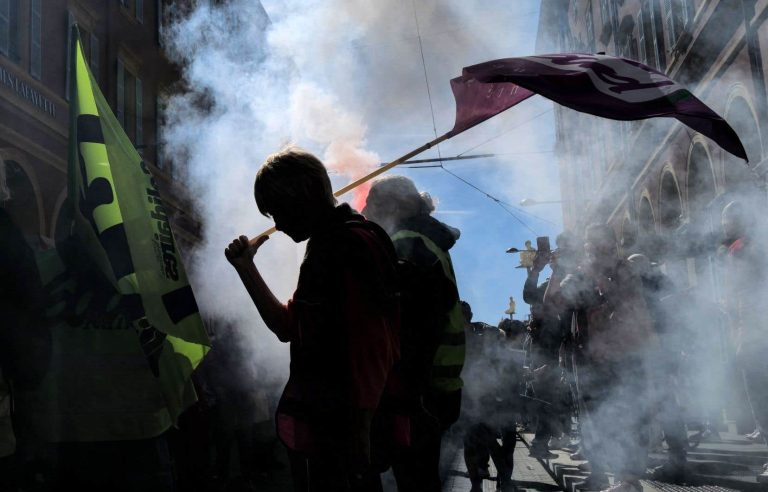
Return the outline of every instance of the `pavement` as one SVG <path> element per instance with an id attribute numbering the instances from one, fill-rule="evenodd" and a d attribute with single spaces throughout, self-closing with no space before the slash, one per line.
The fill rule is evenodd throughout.
<path id="1" fill-rule="evenodd" d="M 678 485 L 649 480 L 641 481 L 646 492 L 666 491 L 675 492 L 691 491 L 698 492 L 743 491 L 768 491 L 768 484 L 757 484 L 756 476 L 764 463 L 768 462 L 768 446 L 755 443 L 736 433 L 722 432 L 719 440 L 708 440 L 689 450 L 688 456 L 689 470 L 689 477 L 686 484 Z M 559 457 L 541 463 L 556 477 L 557 482 L 564 490 L 571 491 L 575 490 L 574 485 L 582 480 L 587 474 L 576 467 L 584 461 L 571 461 L 568 451 L 552 450 Z M 666 462 L 666 451 L 660 448 L 649 454 L 649 464 L 652 468 Z M 524 434 L 522 439 L 531 440 L 532 434 Z"/>
<path id="2" fill-rule="evenodd" d="M 756 444 L 737 434 L 722 432 L 718 441 L 702 442 L 688 453 L 691 476 L 689 483 L 681 486 L 649 480 L 642 481 L 645 492 L 695 492 L 768 491 L 768 485 L 757 483 L 755 477 L 763 463 L 768 462 L 768 447 L 763 444 Z M 571 461 L 568 452 L 561 450 L 552 450 L 558 457 L 552 460 L 540 461 L 528 455 L 528 446 L 533 436 L 529 433 L 522 433 L 514 454 L 515 464 L 513 474 L 513 480 L 518 492 L 537 491 L 574 491 L 574 485 L 587 476 L 577 468 L 581 461 Z M 453 448 L 443 456 L 450 464 L 442 492 L 468 492 L 471 486 L 464 463 L 462 448 Z M 261 492 L 291 491 L 292 487 L 287 466 L 287 458 L 281 449 L 279 456 L 284 468 L 255 482 L 252 489 Z M 496 470 L 490 462 L 491 480 L 484 480 L 483 492 L 496 492 Z M 397 492 L 392 475 L 389 471 L 382 476 L 384 492 Z M 662 464 L 666 458 L 664 449 L 658 449 L 649 456 L 651 466 Z M 243 490 L 236 487 L 227 490 Z"/>
<path id="3" fill-rule="evenodd" d="M 514 453 L 514 466 L 512 480 L 518 492 L 535 491 L 559 491 L 563 490 L 557 483 L 549 470 L 538 460 L 529 456 L 528 441 L 523 440 L 517 444 Z M 447 478 L 443 485 L 443 492 L 468 492 L 471 487 L 463 457 L 463 452 L 455 452 Z M 483 492 L 496 492 L 496 480 L 484 480 L 483 485 Z M 497 472 L 491 459 L 490 466 L 490 478 L 495 479 Z"/>
<path id="4" fill-rule="evenodd" d="M 513 480 L 519 492 L 535 491 L 550 492 L 563 490 L 556 482 L 552 475 L 542 463 L 536 459 L 529 456 L 527 444 L 523 442 L 517 445 L 514 454 L 515 464 L 513 474 Z M 443 492 L 468 492 L 471 486 L 463 458 L 463 449 L 450 447 L 445 457 L 451 462 L 443 488 Z M 281 448 L 278 453 L 278 459 L 285 467 L 267 476 L 260 477 L 253 485 L 252 490 L 260 492 L 289 492 L 293 490 L 287 465 L 287 457 Z M 391 471 L 382 475 L 383 492 L 397 492 L 397 488 Z M 496 480 L 485 480 L 483 486 L 483 492 L 496 492 Z M 491 477 L 495 479 L 496 475 L 496 470 L 491 460 L 490 467 Z M 237 488 L 233 490 L 247 490 Z"/>

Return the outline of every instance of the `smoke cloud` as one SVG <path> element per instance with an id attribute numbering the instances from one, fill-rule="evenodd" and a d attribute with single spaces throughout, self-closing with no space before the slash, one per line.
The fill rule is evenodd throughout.
<path id="1" fill-rule="evenodd" d="M 173 176 L 190 190 L 203 223 L 203 241 L 196 247 L 189 270 L 203 312 L 236 325 L 253 357 L 279 379 L 285 376 L 287 351 L 266 329 L 222 253 L 229 240 L 240 234 L 253 235 L 271 226 L 271 221 L 257 213 L 251 188 L 256 171 L 267 155 L 292 142 L 318 154 L 330 168 L 335 189 L 433 138 L 432 110 L 438 135 L 452 128 L 454 105 L 448 82 L 464 66 L 497 57 L 530 54 L 533 26 L 527 26 L 529 36 L 524 49 L 514 30 L 536 10 L 535 2 L 523 2 L 516 11 L 500 0 L 471 8 L 463 2 L 348 1 L 254 1 L 236 0 L 213 6 L 201 1 L 192 11 L 176 13 L 164 39 L 173 60 L 182 67 L 183 83 L 164 102 L 166 121 L 163 131 L 165 153 L 178 163 Z M 489 162 L 478 162 L 480 173 L 459 162 L 452 170 L 512 203 L 524 196 L 557 197 L 557 177 L 550 153 L 526 155 L 523 166 L 516 154 L 538 151 L 552 134 L 546 115 L 527 127 L 525 122 L 550 107 L 542 99 L 459 136 L 439 149 L 442 155 L 455 155 L 489 139 L 478 152 L 514 153 Z M 519 276 L 519 291 L 523 278 L 515 260 L 503 252 L 510 243 L 523 243 L 509 236 L 510 226 L 518 223 L 504 211 L 444 172 L 403 171 L 454 212 L 443 219 L 463 229 L 465 238 L 487 234 L 500 243 L 494 257 L 509 264 L 508 274 Z M 472 300 L 477 312 L 504 313 L 509 293 L 494 298 L 475 285 L 493 286 L 503 280 L 498 268 L 479 267 L 472 242 L 464 239 L 453 251 L 458 275 L 463 281 L 462 295 Z M 295 285 L 304 245 L 296 245 L 279 233 L 260 250 L 255 261 L 280 299 L 288 299 Z M 368 188 L 341 198 L 360 209 Z M 525 139 L 513 133 L 495 139 L 506 128 L 521 124 Z M 425 83 L 425 64 L 430 84 L 431 107 Z M 477 221 L 476 214 L 493 217 L 486 221 Z M 438 149 L 421 157 L 436 157 Z M 524 215 L 524 221 L 543 225 Z M 549 218 L 558 220 L 554 207 Z"/>
<path id="2" fill-rule="evenodd" d="M 320 155 L 331 170 L 335 189 L 447 131 L 453 126 L 454 104 L 448 83 L 463 67 L 492 59 L 533 54 L 536 26 L 529 21 L 539 2 L 489 2 L 378 0 L 352 1 L 234 0 L 212 8 L 205 2 L 175 18 L 164 39 L 174 60 L 182 67 L 183 85 L 165 100 L 164 149 L 179 165 L 175 178 L 187 186 L 204 221 L 203 239 L 194 252 L 190 272 L 202 311 L 234 325 L 260 371 L 278 385 L 287 373 L 287 348 L 268 332 L 222 252 L 228 241 L 240 234 L 255 235 L 273 224 L 256 210 L 251 184 L 264 157 L 291 142 Z M 708 141 L 706 173 L 689 173 L 687 160 L 697 137 L 685 129 L 671 137 L 661 154 L 649 157 L 645 152 L 667 139 L 676 122 L 662 119 L 630 124 L 604 120 L 560 108 L 560 126 L 556 129 L 552 103 L 537 96 L 425 153 L 421 158 L 495 152 L 496 158 L 445 163 L 447 169 L 505 203 L 516 204 L 523 198 L 558 201 L 561 192 L 556 158 L 564 159 L 565 180 L 578 186 L 563 189 L 564 208 L 579 220 L 587 209 L 603 220 L 622 225 L 624 216 L 614 218 L 612 206 L 628 195 L 626 228 L 618 226 L 622 257 L 638 252 L 647 255 L 674 282 L 673 312 L 659 309 L 657 324 L 675 336 L 663 340 L 664 349 L 680 352 L 676 386 L 687 419 L 715 424 L 724 414 L 735 417 L 734 391 L 741 383 L 732 335 L 734 294 L 721 281 L 727 266 L 719 215 L 725 203 L 738 196 L 747 210 L 765 210 L 764 191 L 759 191 L 752 174 Z M 494 323 L 507 307 L 509 294 L 516 296 L 519 311 L 525 312 L 520 294 L 526 273 L 514 269 L 517 259 L 503 253 L 508 246 L 522 247 L 524 240 L 561 231 L 558 207 L 530 209 L 555 225 L 496 203 L 442 170 L 398 169 L 447 208 L 439 218 L 462 230 L 462 238 L 452 251 L 461 295 L 471 303 L 477 318 Z M 295 285 L 304 248 L 278 233 L 258 252 L 256 263 L 279 298 L 288 299 Z M 734 69 L 721 80 L 709 83 L 713 88 L 703 100 L 728 119 L 742 138 L 753 163 L 761 159 L 760 133 L 745 111 L 726 114 L 726 93 L 752 76 Z M 667 162 L 680 178 L 666 185 L 658 176 L 647 181 L 649 209 L 642 200 L 644 181 L 636 179 L 650 160 Z M 749 299 L 764 299 L 767 278 L 758 282 L 746 271 L 728 282 L 754 290 Z M 644 354 L 652 367 L 668 364 L 670 355 L 659 356 L 650 346 Z M 341 197 L 359 209 L 367 194 L 364 187 L 354 196 Z M 764 317 L 750 316 L 747 321 L 765 338 Z M 755 258 L 755 270 L 768 271 L 765 253 Z M 764 252 L 765 232 L 755 230 L 754 237 Z M 699 83 L 684 75 L 678 80 L 686 85 Z M 763 309 L 753 303 L 746 307 L 759 315 Z M 627 388 L 618 388 L 615 399 L 621 399 Z M 491 392 L 496 381 L 482 383 Z M 607 164 L 616 162 L 606 180 Z M 562 139 L 554 150 L 555 131 Z M 616 406 L 596 411 L 609 414 Z"/>

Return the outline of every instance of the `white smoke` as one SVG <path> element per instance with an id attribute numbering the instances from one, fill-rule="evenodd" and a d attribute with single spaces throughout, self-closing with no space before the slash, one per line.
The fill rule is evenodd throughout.
<path id="1" fill-rule="evenodd" d="M 320 155 L 334 171 L 335 188 L 451 129 L 454 118 L 454 106 L 448 83 L 463 67 L 491 59 L 532 54 L 536 26 L 528 25 L 537 2 L 406 0 L 264 0 L 234 0 L 214 8 L 202 4 L 174 21 L 166 33 L 172 57 L 183 67 L 183 88 L 166 101 L 165 152 L 179 164 L 179 178 L 191 192 L 204 221 L 203 241 L 197 248 L 190 274 L 203 311 L 233 322 L 244 335 L 257 363 L 280 379 L 287 370 L 287 351 L 266 329 L 222 252 L 228 241 L 240 234 L 254 235 L 271 226 L 271 221 L 257 213 L 252 192 L 253 177 L 265 156 L 292 142 Z M 439 218 L 463 230 L 463 237 L 452 251 L 462 297 L 471 302 L 477 318 L 494 323 L 506 308 L 509 294 L 517 297 L 519 311 L 524 272 L 513 268 L 517 259 L 503 253 L 507 246 L 522 247 L 525 239 L 558 232 L 558 228 L 512 210 L 535 231 L 527 231 L 495 203 L 441 170 L 401 170 L 454 214 Z M 503 201 L 516 205 L 521 199 L 556 200 L 561 196 L 553 144 L 555 128 L 551 103 L 537 97 L 440 145 L 442 157 L 468 153 L 498 153 L 496 159 L 447 163 L 447 168 Z M 565 190 L 566 205 L 579 215 L 593 205 L 601 185 L 598 164 L 616 161 L 616 155 L 628 157 L 613 170 L 611 184 L 600 191 L 605 196 L 626 194 L 643 162 L 633 162 L 629 150 L 654 148 L 676 122 L 662 119 L 646 123 L 643 138 L 631 147 L 624 145 L 619 123 L 565 111 L 559 133 L 564 136 L 563 156 L 568 173 L 581 178 L 579 189 Z M 727 370 L 703 349 L 685 359 L 684 375 L 698 375 L 688 394 L 692 413 L 705 413 L 710 406 L 722 410 Z M 280 299 L 288 299 L 295 285 L 303 249 L 278 233 L 257 254 L 257 264 Z M 690 326 L 712 329 L 714 319 L 706 314 L 719 299 L 692 302 Z M 668 259 L 640 244 L 624 253 L 641 251 L 663 264 L 669 274 L 689 267 L 683 254 Z M 690 142 L 681 137 L 663 158 L 678 164 Z M 529 210 L 560 223 L 558 207 L 543 207 Z M 716 90 L 707 102 L 722 113 Z M 654 211 L 658 216 L 658 189 L 652 181 Z M 688 288 L 686 276 L 676 276 L 679 289 Z M 710 339 L 697 331 L 696 342 L 703 343 Z M 419 157 L 438 157 L 436 148 Z M 725 159 L 714 149 L 717 166 Z M 736 80 L 750 80 L 749 74 L 737 74 Z M 683 251 L 687 246 L 683 238 L 675 244 Z M 657 232 L 671 236 L 671 232 L 659 227 Z M 425 66 L 429 83 L 429 96 L 425 84 Z M 705 253 L 697 262 L 716 256 Z M 638 227 L 635 211 L 630 225 Z M 705 384 L 700 376 L 713 374 Z M 749 205 L 764 207 L 762 200 Z"/>
<path id="2" fill-rule="evenodd" d="M 494 58 L 525 54 L 511 31 L 536 8 L 521 4 L 522 13 L 499 1 L 472 7 L 461 2 L 351 1 L 263 1 L 235 0 L 213 7 L 202 1 L 191 12 L 178 13 L 166 32 L 166 45 L 172 58 L 182 67 L 183 83 L 165 102 L 164 150 L 177 164 L 175 175 L 189 189 L 204 223 L 203 240 L 196 248 L 190 274 L 202 309 L 208 314 L 234 322 L 248 338 L 251 348 L 272 372 L 286 373 L 286 350 L 268 333 L 222 252 L 227 243 L 240 233 L 252 236 L 272 225 L 254 206 L 252 179 L 265 156 L 292 142 L 319 155 L 331 169 L 336 189 L 368 172 L 383 160 L 390 160 L 434 138 L 431 110 L 440 134 L 452 128 L 454 105 L 448 82 L 464 66 Z M 482 173 L 458 163 L 453 170 L 475 180 L 509 202 L 517 202 L 528 192 L 538 198 L 557 197 L 557 180 L 551 177 L 555 166 L 546 154 L 521 166 L 516 156 L 480 163 Z M 471 212 L 444 219 L 460 227 L 478 227 L 473 204 L 480 203 L 493 215 L 483 232 L 494 236 L 517 222 L 480 194 L 453 206 L 448 197 L 465 186 L 445 173 L 412 172 L 418 186 L 452 208 Z M 278 233 L 257 254 L 256 263 L 279 298 L 288 299 L 295 285 L 303 249 Z M 548 107 L 546 102 L 521 105 L 514 115 L 505 115 L 444 145 L 442 155 L 455 155 L 502 132 L 504 127 L 521 123 Z M 509 294 L 505 291 L 492 301 L 474 286 L 502 282 L 498 268 L 470 269 L 475 260 L 458 261 L 457 271 L 465 278 L 462 294 L 472 300 L 475 295 L 501 316 Z M 524 152 L 540 149 L 538 142 L 552 136 L 545 120 L 537 132 L 527 127 L 525 139 L 506 136 L 493 140 L 478 152 Z M 430 108 L 417 32 L 421 35 L 432 100 Z M 470 242 L 459 242 L 453 256 L 474 255 Z M 499 247 L 495 258 L 514 266 L 516 262 Z M 356 201 L 352 196 L 341 197 L 360 207 L 365 188 Z M 530 189 L 546 182 L 543 192 Z M 522 244 L 524 237 L 508 241 Z M 437 156 L 434 150 L 422 157 Z"/>

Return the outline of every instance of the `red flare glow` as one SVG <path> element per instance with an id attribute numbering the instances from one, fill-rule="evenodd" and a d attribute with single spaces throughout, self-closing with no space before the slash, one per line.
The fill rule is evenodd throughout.
<path id="1" fill-rule="evenodd" d="M 360 212 L 365 208 L 368 196 L 371 186 L 371 182 L 367 182 L 362 184 L 357 188 L 353 192 L 353 196 L 351 202 L 351 206 L 356 210 Z"/>

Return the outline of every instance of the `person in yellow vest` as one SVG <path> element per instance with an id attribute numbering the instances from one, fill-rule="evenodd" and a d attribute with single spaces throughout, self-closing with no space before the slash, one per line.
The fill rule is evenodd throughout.
<path id="1" fill-rule="evenodd" d="M 169 435 L 173 422 L 153 369 L 153 361 L 141 347 L 139 338 L 130 320 L 136 305 L 134 298 L 121 295 L 97 268 L 76 237 L 63 233 L 56 237 L 56 248 L 36 252 L 35 259 L 43 296 L 36 309 L 41 314 L 50 337 L 50 358 L 48 367 L 37 387 L 24 391 L 16 387 L 16 402 L 28 423 L 32 448 L 22 464 L 26 467 L 34 466 L 36 486 L 55 492 L 70 490 L 128 492 L 144 491 L 165 492 L 175 489 L 174 465 L 169 445 Z M 59 221 L 70 221 L 66 205 L 59 216 Z M 195 395 L 190 381 L 183 389 L 191 398 Z M 30 479 L 30 470 L 25 470 L 24 479 Z"/>
<path id="2" fill-rule="evenodd" d="M 435 208 L 429 194 L 419 192 L 411 180 L 402 176 L 390 176 L 377 180 L 372 184 L 363 213 L 369 219 L 380 224 L 391 237 L 399 258 L 410 264 L 420 278 L 418 282 L 425 300 L 415 314 L 404 307 L 402 342 L 403 361 L 417 360 L 404 369 L 404 379 L 412 385 L 410 392 L 415 393 L 422 407 L 412 418 L 412 446 L 392 465 L 400 492 L 414 490 L 429 492 L 441 490 L 440 463 L 440 449 L 443 436 L 460 415 L 462 383 L 461 374 L 465 359 L 465 344 L 464 321 L 461 309 L 456 279 L 449 252 L 459 237 L 460 231 L 436 220 L 431 214 Z"/>

